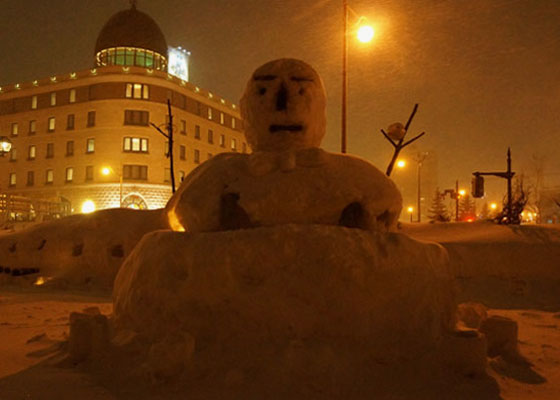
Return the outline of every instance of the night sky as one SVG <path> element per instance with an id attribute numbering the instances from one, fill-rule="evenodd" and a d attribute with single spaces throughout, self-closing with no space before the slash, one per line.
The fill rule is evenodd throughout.
<path id="1" fill-rule="evenodd" d="M 418 149 L 436 151 L 439 161 L 440 188 L 452 187 L 458 178 L 464 187 L 470 187 L 471 173 L 476 170 L 501 170 L 505 168 L 505 154 L 508 146 L 512 147 L 514 171 L 532 176 L 531 156 L 535 154 L 546 159 L 545 183 L 550 186 L 560 184 L 560 3 L 555 0 L 349 0 L 350 6 L 375 26 L 376 36 L 372 44 L 364 45 L 351 40 L 349 52 L 349 127 L 348 152 L 366 158 L 384 171 L 393 150 L 378 131 L 393 122 L 406 120 L 415 102 L 421 104 L 410 134 L 426 131 L 427 135 L 419 141 Z M 153 17 L 162 29 L 169 45 L 183 47 L 191 51 L 191 82 L 208 89 L 229 100 L 237 102 L 252 71 L 267 60 L 283 57 L 301 58 L 315 67 L 324 79 L 329 98 L 327 135 L 323 146 L 330 151 L 339 151 L 342 32 L 342 0 L 138 0 L 138 8 Z M 116 12 L 129 7 L 127 0 L 1 0 L 0 84 L 24 82 L 57 74 L 83 70 L 92 66 L 95 40 L 104 23 Z M 487 184 L 491 201 L 499 200 L 506 181 L 489 178 Z"/>

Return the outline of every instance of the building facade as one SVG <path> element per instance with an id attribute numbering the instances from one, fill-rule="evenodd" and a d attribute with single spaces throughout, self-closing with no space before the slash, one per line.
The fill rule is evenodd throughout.
<path id="1" fill-rule="evenodd" d="M 61 199 L 70 203 L 73 212 L 116 207 L 125 207 L 153 209 L 163 207 L 171 195 L 170 170 L 167 139 L 150 124 L 154 124 L 166 132 L 168 125 L 168 100 L 171 105 L 175 180 L 177 187 L 186 174 L 217 153 L 228 151 L 249 152 L 237 106 L 212 93 L 168 73 L 165 38 L 153 20 L 133 7 L 129 10 L 122 11 L 111 18 L 100 33 L 95 50 L 95 67 L 82 71 L 62 74 L 31 82 L 3 85 L 0 89 L 0 133 L 10 138 L 12 145 L 10 153 L 0 158 L 0 193 L 47 200 Z"/>

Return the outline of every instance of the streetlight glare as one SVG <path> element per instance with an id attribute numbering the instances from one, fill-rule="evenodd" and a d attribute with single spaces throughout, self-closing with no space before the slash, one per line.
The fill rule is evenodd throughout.
<path id="1" fill-rule="evenodd" d="M 494 210 L 497 208 L 497 204 L 495 203 L 491 203 L 490 207 L 493 211 Z"/>
<path id="2" fill-rule="evenodd" d="M 102 175 L 106 175 L 105 176 L 109 175 L 111 171 L 109 167 L 103 167 L 101 170 Z"/>
<path id="3" fill-rule="evenodd" d="M 359 28 L 357 32 L 357 37 L 360 42 L 365 43 L 366 43 L 370 42 L 373 38 L 375 33 L 373 27 L 366 25 L 364 25 Z"/>
<path id="4" fill-rule="evenodd" d="M 86 200 L 82 205 L 81 209 L 82 213 L 86 214 L 94 212 L 96 209 L 95 203 L 94 202 L 90 200 Z"/>
<path id="5" fill-rule="evenodd" d="M 407 208 L 409 209 L 407 209 L 409 213 L 411 213 L 415 210 L 414 209 L 411 205 L 410 207 Z"/>
<path id="6" fill-rule="evenodd" d="M 397 163 L 397 167 L 400 168 L 404 168 L 406 165 L 406 161 L 402 160 L 398 160 Z"/>
<path id="7" fill-rule="evenodd" d="M 459 189 L 459 193 L 462 197 L 463 196 L 466 194 L 466 191 L 462 189 L 460 191 Z"/>

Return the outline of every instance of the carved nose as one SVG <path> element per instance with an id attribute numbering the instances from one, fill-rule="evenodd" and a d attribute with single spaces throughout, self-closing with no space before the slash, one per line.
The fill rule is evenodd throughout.
<path id="1" fill-rule="evenodd" d="M 288 93 L 286 88 L 283 82 L 277 94 L 276 101 L 276 110 L 279 111 L 283 111 L 287 109 Z"/>

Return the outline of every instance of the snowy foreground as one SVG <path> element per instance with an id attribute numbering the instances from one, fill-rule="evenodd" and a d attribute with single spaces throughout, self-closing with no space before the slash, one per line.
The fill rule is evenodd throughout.
<path id="1" fill-rule="evenodd" d="M 487 314 L 512 318 L 519 323 L 519 350 L 526 363 L 509 363 L 499 357 L 489 360 L 487 370 L 489 377 L 480 377 L 458 382 L 446 382 L 426 393 L 416 392 L 417 386 L 408 381 L 410 372 L 388 378 L 404 387 L 398 398 L 557 399 L 560 387 L 560 228 L 531 226 L 507 227 L 483 223 L 474 224 L 406 225 L 400 231 L 418 240 L 439 242 L 448 250 L 460 302 L 479 302 L 488 307 Z M 11 280 L 0 286 L 0 399 L 148 399 L 187 398 L 166 387 L 125 384 L 96 367 L 83 365 L 77 367 L 61 361 L 69 330 L 69 313 L 98 307 L 103 314 L 111 314 L 113 300 L 106 290 L 91 285 L 76 291 L 71 288 L 54 285 L 44 285 L 35 288 L 16 284 Z M 189 398 L 226 398 L 238 391 L 239 377 L 231 376 L 231 390 L 227 393 L 214 393 L 214 397 L 193 393 Z M 110 250 L 122 242 L 124 255 L 128 254 L 128 244 L 117 238 L 111 238 Z M 323 398 L 321 388 L 317 388 L 317 398 Z M 44 248 L 47 252 L 60 250 Z"/>

